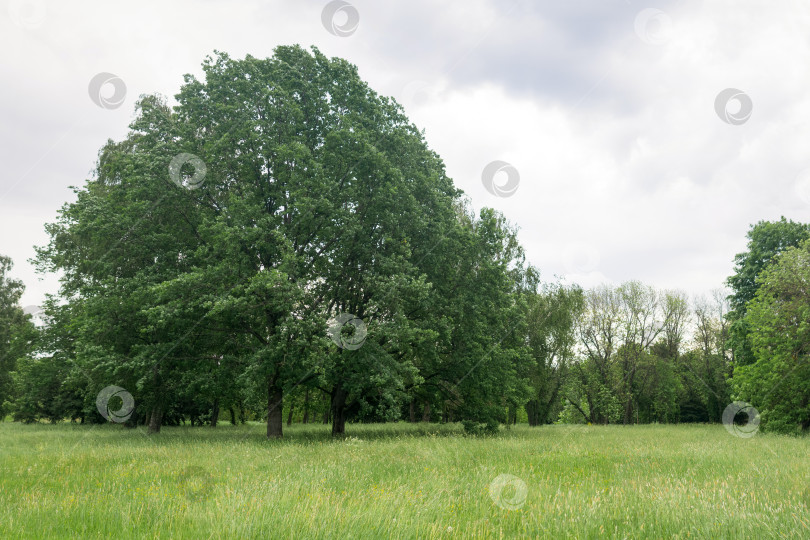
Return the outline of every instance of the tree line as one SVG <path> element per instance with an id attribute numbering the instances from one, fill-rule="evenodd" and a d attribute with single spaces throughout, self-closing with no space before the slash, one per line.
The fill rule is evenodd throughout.
<path id="1" fill-rule="evenodd" d="M 36 250 L 38 271 L 60 273 L 60 291 L 44 303 L 47 325 L 37 330 L 18 307 L 23 285 L 7 276 L 11 261 L 0 259 L 0 407 L 17 421 L 108 421 L 111 411 L 125 411 L 113 420 L 159 433 L 161 426 L 184 423 L 216 425 L 226 414 L 232 423 L 265 420 L 268 438 L 282 437 L 284 421 L 330 422 L 334 436 L 344 434 L 347 422 L 422 421 L 462 422 L 469 433 L 495 432 L 500 424 L 568 422 L 613 423 L 718 421 L 732 398 L 749 400 L 762 412 L 763 424 L 784 431 L 807 429 L 810 412 L 807 383 L 808 226 L 788 221 L 760 222 L 749 231 L 749 250 L 737 257 L 730 295 L 692 301 L 679 291 L 660 291 L 636 281 L 584 291 L 576 286 L 541 282 L 539 270 L 527 264 L 514 227 L 499 213 L 487 207 L 476 214 L 398 103 L 372 91 L 349 62 L 295 46 L 277 48 L 273 58 L 236 60 L 220 52 L 203 62 L 204 80 L 187 75 L 172 108 L 160 95 L 141 96 L 126 139 L 102 147 L 94 173 L 46 228 L 50 242 Z"/>

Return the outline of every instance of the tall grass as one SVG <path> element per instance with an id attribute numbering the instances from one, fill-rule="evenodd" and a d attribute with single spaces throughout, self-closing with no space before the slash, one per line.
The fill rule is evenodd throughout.
<path id="1" fill-rule="evenodd" d="M 467 438 L 457 425 L 349 425 L 347 439 L 332 440 L 325 425 L 296 425 L 286 429 L 284 441 L 265 441 L 261 424 L 207 428 L 166 428 L 155 438 L 120 426 L 31 425 L 0 424 L 0 537 L 227 538 L 436 538 L 440 537 L 491 538 L 519 536 L 565 538 L 809 538 L 810 440 L 760 434 L 750 439 L 735 438 L 719 426 L 575 426 L 517 427 L 493 437 Z"/>

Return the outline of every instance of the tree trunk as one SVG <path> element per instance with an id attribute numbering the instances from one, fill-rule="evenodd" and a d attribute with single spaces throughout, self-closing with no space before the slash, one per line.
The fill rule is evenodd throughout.
<path id="1" fill-rule="evenodd" d="M 539 405 L 538 400 L 534 399 L 526 403 L 526 409 L 528 420 L 529 425 L 533 427 L 539 425 L 538 416 L 539 409 Z"/>
<path id="2" fill-rule="evenodd" d="M 429 402 L 426 402 L 423 408 L 422 421 L 423 422 L 430 422 L 431 414 L 431 407 Z"/>
<path id="3" fill-rule="evenodd" d="M 283 392 L 274 379 L 268 379 L 268 402 L 267 425 L 267 438 L 280 438 L 283 436 L 282 427 L 283 422 L 282 411 Z"/>
<path id="4" fill-rule="evenodd" d="M 624 419 L 623 424 L 626 425 L 632 423 L 632 413 L 633 409 L 632 404 L 632 398 L 628 398 L 625 408 Z"/>
<path id="5" fill-rule="evenodd" d="M 289 408 L 287 420 L 287 426 L 291 426 L 293 417 L 294 408 L 294 404 L 292 403 L 292 399 L 290 399 L 290 403 Z"/>
<path id="6" fill-rule="evenodd" d="M 416 422 L 415 404 L 414 400 L 412 400 L 409 405 L 409 421 L 412 423 Z"/>
<path id="7" fill-rule="evenodd" d="M 212 413 L 210 423 L 211 427 L 216 427 L 218 422 L 219 413 L 220 411 L 219 401 L 217 398 L 214 402 L 212 409 Z"/>
<path id="8" fill-rule="evenodd" d="M 342 386 L 338 385 L 334 390 L 332 396 L 332 435 L 336 436 L 345 434 L 345 406 L 347 394 L 346 393 Z"/>
<path id="9" fill-rule="evenodd" d="M 236 425 L 237 423 L 235 411 L 233 407 L 229 407 L 230 419 L 230 421 L 232 425 Z"/>
<path id="10" fill-rule="evenodd" d="M 150 417 L 147 434 L 155 434 L 160 432 L 163 414 L 161 406 L 156 406 L 152 409 Z"/>

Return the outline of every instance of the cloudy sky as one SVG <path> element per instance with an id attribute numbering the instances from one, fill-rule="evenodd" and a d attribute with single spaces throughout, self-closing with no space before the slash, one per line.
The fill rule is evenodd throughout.
<path id="1" fill-rule="evenodd" d="M 138 95 L 146 93 L 176 94 L 185 73 L 201 74 L 200 61 L 216 49 L 234 56 L 270 56 L 275 45 L 298 43 L 353 62 L 373 88 L 400 101 L 476 208 L 489 205 L 502 211 L 517 226 L 528 257 L 550 281 L 556 276 L 585 285 L 638 279 L 661 288 L 679 288 L 691 294 L 709 294 L 732 272 L 732 256 L 744 248 L 749 223 L 782 216 L 810 222 L 810 2 L 800 0 L 768 1 L 517 0 L 299 1 L 82 1 L 5 0 L 0 15 L 0 157 L 0 252 L 15 259 L 14 274 L 28 286 L 22 305 L 38 303 L 59 285 L 54 276 L 39 277 L 27 261 L 46 240 L 44 226 L 89 176 L 103 142 L 124 137 Z M 99 72 L 114 74 L 119 87 L 108 84 L 92 97 L 88 87 Z M 485 167 L 495 160 L 509 165 L 486 186 Z M 516 191 L 505 189 L 519 177 Z"/>

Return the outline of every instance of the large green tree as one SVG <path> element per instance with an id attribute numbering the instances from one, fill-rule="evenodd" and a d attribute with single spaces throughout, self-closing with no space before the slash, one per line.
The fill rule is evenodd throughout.
<path id="1" fill-rule="evenodd" d="M 432 333 L 420 320 L 428 286 L 421 269 L 453 220 L 452 202 L 458 195 L 437 156 L 427 148 L 421 133 L 409 122 L 396 102 L 375 93 L 359 76 L 355 67 L 342 59 L 328 59 L 316 49 L 310 53 L 299 47 L 278 47 L 274 58 L 234 60 L 222 53 L 204 64 L 205 81 L 188 78 L 178 97 L 177 117 L 196 129 L 187 135 L 190 150 L 207 163 L 208 175 L 199 200 L 213 211 L 203 234 L 209 249 L 197 272 L 229 291 L 226 301 L 220 302 L 213 317 L 234 334 L 245 336 L 243 353 L 252 359 L 250 369 L 266 383 L 268 402 L 268 437 L 281 436 L 281 406 L 285 392 L 299 385 L 319 387 L 331 395 L 334 434 L 343 433 L 348 407 L 370 405 L 361 398 L 371 389 L 382 391 L 376 407 L 391 404 L 412 368 L 413 357 Z M 327 338 L 327 321 L 336 324 L 346 314 L 363 321 L 369 332 L 361 348 L 341 348 Z"/>
<path id="2" fill-rule="evenodd" d="M 184 148 L 179 123 L 162 100 L 148 95 L 139 101 L 130 134 L 123 142 L 108 142 L 101 151 L 94 177 L 76 191 L 78 200 L 63 207 L 56 222 L 47 226 L 51 242 L 38 250 L 38 262 L 42 271 L 62 271 L 60 297 L 70 305 L 69 317 L 54 317 L 54 332 L 71 341 L 59 340 L 62 349 L 69 347 L 73 367 L 87 378 L 86 406 L 92 410 L 97 392 L 108 385 L 120 385 L 135 396 L 139 418 L 148 419 L 150 432 L 158 432 L 164 415 L 183 387 L 177 374 L 201 367 L 211 356 L 205 347 L 212 342 L 201 334 L 201 303 L 182 300 L 191 296 L 191 287 L 179 292 L 168 285 L 194 267 L 202 216 L 199 205 L 172 178 L 168 165 Z M 207 300 L 206 289 L 197 289 L 197 296 Z M 59 350 L 44 353 L 60 354 Z"/>
<path id="3" fill-rule="evenodd" d="M 457 317 L 447 326 L 450 306 L 443 296 L 455 287 L 469 296 L 473 280 L 482 297 L 468 302 L 465 317 L 476 317 L 474 345 L 460 365 L 514 357 L 500 345 L 499 325 L 508 336 L 506 311 L 518 309 L 509 294 L 519 288 L 521 251 L 503 218 L 488 211 L 472 221 L 458 214 L 459 197 L 439 158 L 393 100 L 375 94 L 348 62 L 296 47 L 279 47 L 272 58 L 235 60 L 222 53 L 205 61 L 203 81 L 188 75 L 172 110 L 156 95 L 141 98 L 131 132 L 123 142 L 109 142 L 101 152 L 96 175 L 48 228 L 52 240 L 38 254 L 42 270 L 62 270 L 62 296 L 77 314 L 71 339 L 75 364 L 96 389 L 112 383 L 132 390 L 139 408 L 138 416 L 155 432 L 173 410 L 210 404 L 213 423 L 220 408 L 259 391 L 265 393 L 268 437 L 281 437 L 283 396 L 298 387 L 319 388 L 330 396 L 334 434 L 342 434 L 347 416 L 359 410 L 384 418 L 393 418 L 406 397 L 406 387 L 420 381 L 419 367 L 442 351 L 440 329 L 464 323 Z M 368 332 L 361 347 L 341 347 L 327 334 L 327 325 L 342 322 L 347 315 L 362 321 Z M 454 285 L 447 280 L 448 268 L 468 269 Z M 484 408 L 466 400 L 469 411 Z"/>
<path id="4" fill-rule="evenodd" d="M 810 239 L 797 247 L 789 248 L 775 258 L 774 262 L 760 274 L 758 291 L 748 306 L 745 319 L 748 326 L 755 361 L 748 365 L 738 367 L 735 371 L 733 382 L 735 397 L 751 403 L 761 414 L 763 428 L 783 432 L 806 432 L 810 427 Z"/>
<path id="5" fill-rule="evenodd" d="M 738 254 L 734 257 L 735 273 L 726 280 L 728 285 L 733 291 L 729 297 L 730 309 L 728 316 L 731 323 L 729 331 L 729 343 L 733 351 L 735 365 L 745 365 L 754 361 L 749 335 L 750 331 L 745 318 L 748 304 L 755 296 L 759 286 L 758 277 L 761 273 L 779 253 L 790 247 L 794 247 L 810 237 L 810 225 L 787 220 L 784 216 L 778 221 L 760 221 L 751 226 L 747 234 L 748 242 L 746 251 Z"/>

